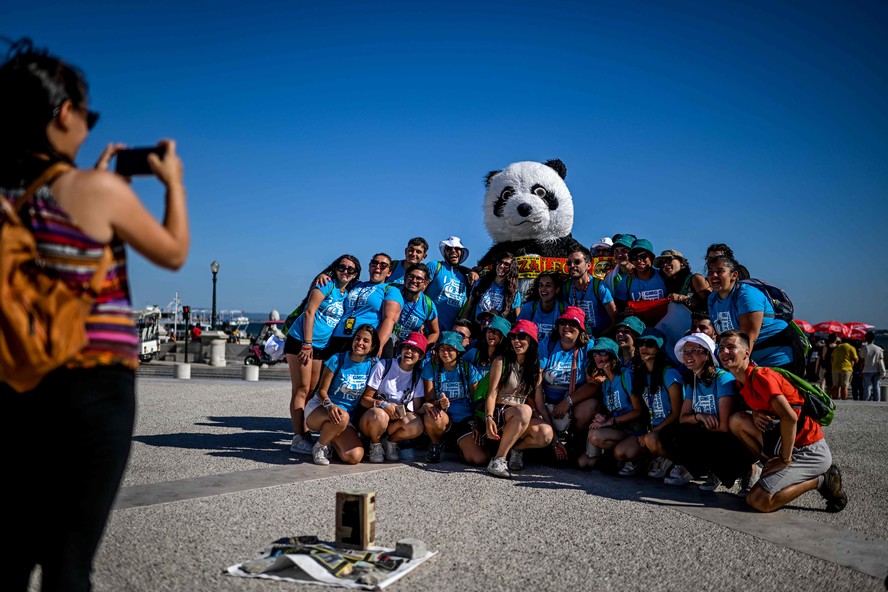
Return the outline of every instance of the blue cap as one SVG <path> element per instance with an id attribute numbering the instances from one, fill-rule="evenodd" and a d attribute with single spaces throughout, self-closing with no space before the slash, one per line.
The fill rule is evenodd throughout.
<path id="1" fill-rule="evenodd" d="M 463 336 L 456 332 L 452 331 L 443 331 L 439 337 L 436 346 L 447 345 L 454 348 L 459 352 L 464 352 L 465 350 L 462 344 Z"/>
<path id="2" fill-rule="evenodd" d="M 606 337 L 602 337 L 597 339 L 592 347 L 588 349 L 588 353 L 592 354 L 596 352 L 604 352 L 612 355 L 615 359 L 619 359 L 619 345 L 613 340 Z"/>
<path id="3" fill-rule="evenodd" d="M 660 330 L 654 327 L 650 327 L 645 329 L 640 338 L 640 341 L 649 340 L 656 341 L 658 348 L 662 349 L 664 345 L 665 341 L 665 334 Z"/>
<path id="4" fill-rule="evenodd" d="M 645 323 L 637 317 L 633 316 L 630 316 L 617 323 L 616 327 L 625 326 L 636 334 L 636 336 L 640 336 L 644 331 L 646 327 Z"/>
<path id="5" fill-rule="evenodd" d="M 486 328 L 489 329 L 494 329 L 500 332 L 503 337 L 507 336 L 510 331 L 512 327 L 511 323 L 504 318 L 496 315 L 494 315 L 490 320 Z"/>

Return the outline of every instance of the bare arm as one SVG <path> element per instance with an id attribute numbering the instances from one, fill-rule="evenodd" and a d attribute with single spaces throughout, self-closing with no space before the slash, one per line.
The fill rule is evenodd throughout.
<path id="1" fill-rule="evenodd" d="M 439 323 L 437 318 L 429 320 L 425 323 L 428 332 L 427 337 L 428 346 L 430 347 L 436 342 L 440 335 Z"/>
<path id="2" fill-rule="evenodd" d="M 739 316 L 740 330 L 748 334 L 750 341 L 750 349 L 754 350 L 755 343 L 761 330 L 764 316 L 763 311 L 753 311 Z"/>
<path id="3" fill-rule="evenodd" d="M 668 389 L 671 406 L 671 413 L 658 425 L 651 431 L 658 431 L 667 425 L 678 420 L 682 409 L 682 386 L 677 383 L 673 383 Z"/>
<path id="4" fill-rule="evenodd" d="M 382 356 L 382 351 L 385 345 L 389 341 L 393 329 L 400 315 L 401 309 L 401 305 L 397 301 L 389 300 L 384 302 L 384 317 L 378 329 L 380 344 L 380 349 L 377 356 Z"/>

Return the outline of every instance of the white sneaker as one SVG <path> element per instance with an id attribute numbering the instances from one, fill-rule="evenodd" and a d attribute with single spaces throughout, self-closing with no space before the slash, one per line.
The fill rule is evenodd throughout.
<path id="1" fill-rule="evenodd" d="M 514 471 L 520 471 L 524 469 L 523 456 L 523 451 L 514 449 L 511 449 L 509 453 L 507 466 L 509 470 Z"/>
<path id="2" fill-rule="evenodd" d="M 669 472 L 673 465 L 671 460 L 661 457 L 657 457 L 651 464 L 647 475 L 651 478 L 660 479 L 664 478 Z"/>
<path id="3" fill-rule="evenodd" d="M 385 456 L 385 460 L 392 462 L 399 461 L 400 459 L 400 454 L 399 449 L 396 443 L 391 442 L 387 436 L 384 436 L 381 440 L 381 444 L 383 448 Z"/>
<path id="4" fill-rule="evenodd" d="M 721 482 L 715 474 L 711 473 L 704 482 L 699 485 L 699 489 L 702 491 L 708 491 L 708 492 L 717 490 L 721 483 Z"/>
<path id="5" fill-rule="evenodd" d="M 740 489 L 737 496 L 745 498 L 749 493 L 753 486 L 756 484 L 760 477 L 761 473 L 761 469 L 756 462 L 752 467 L 750 474 L 742 478 L 740 484 Z"/>
<path id="6" fill-rule="evenodd" d="M 636 468 L 635 464 L 631 461 L 624 461 L 623 465 L 619 471 L 619 476 L 632 476 L 636 474 Z"/>
<path id="7" fill-rule="evenodd" d="M 328 458 L 329 451 L 327 445 L 322 445 L 319 441 L 314 444 L 312 452 L 313 460 L 316 465 L 330 465 Z"/>
<path id="8" fill-rule="evenodd" d="M 383 448 L 381 443 L 372 443 L 371 441 L 368 456 L 368 458 L 371 463 L 383 463 L 385 460 L 385 456 Z"/>
<path id="9" fill-rule="evenodd" d="M 682 465 L 674 465 L 668 476 L 664 479 L 664 483 L 668 485 L 679 486 L 683 486 L 689 483 L 693 477 Z"/>
<path id="10" fill-rule="evenodd" d="M 297 435 L 293 437 L 290 449 L 293 453 L 304 455 L 313 455 L 313 445 L 304 435 Z"/>
<path id="11" fill-rule="evenodd" d="M 490 461 L 487 468 L 488 472 L 496 477 L 507 478 L 511 478 L 511 474 L 508 468 L 505 457 L 493 457 Z"/>

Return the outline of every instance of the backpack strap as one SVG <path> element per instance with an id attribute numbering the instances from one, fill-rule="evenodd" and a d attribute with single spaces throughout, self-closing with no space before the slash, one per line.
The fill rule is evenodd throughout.
<path id="1" fill-rule="evenodd" d="M 18 213 L 29 199 L 31 199 L 41 187 L 52 182 L 65 172 L 75 168 L 66 162 L 56 162 L 48 167 L 43 173 L 28 186 L 22 196 L 16 200 L 13 206 L 14 211 Z"/>

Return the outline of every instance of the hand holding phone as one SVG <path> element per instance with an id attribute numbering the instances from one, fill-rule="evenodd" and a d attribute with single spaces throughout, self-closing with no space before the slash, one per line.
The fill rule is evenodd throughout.
<path id="1" fill-rule="evenodd" d="M 143 175 L 153 175 L 154 173 L 149 163 L 148 158 L 150 154 L 154 154 L 161 159 L 165 156 L 167 146 L 163 143 L 162 145 L 153 147 L 145 147 L 117 150 L 116 155 L 116 164 L 115 171 L 122 176 L 129 177 Z"/>

